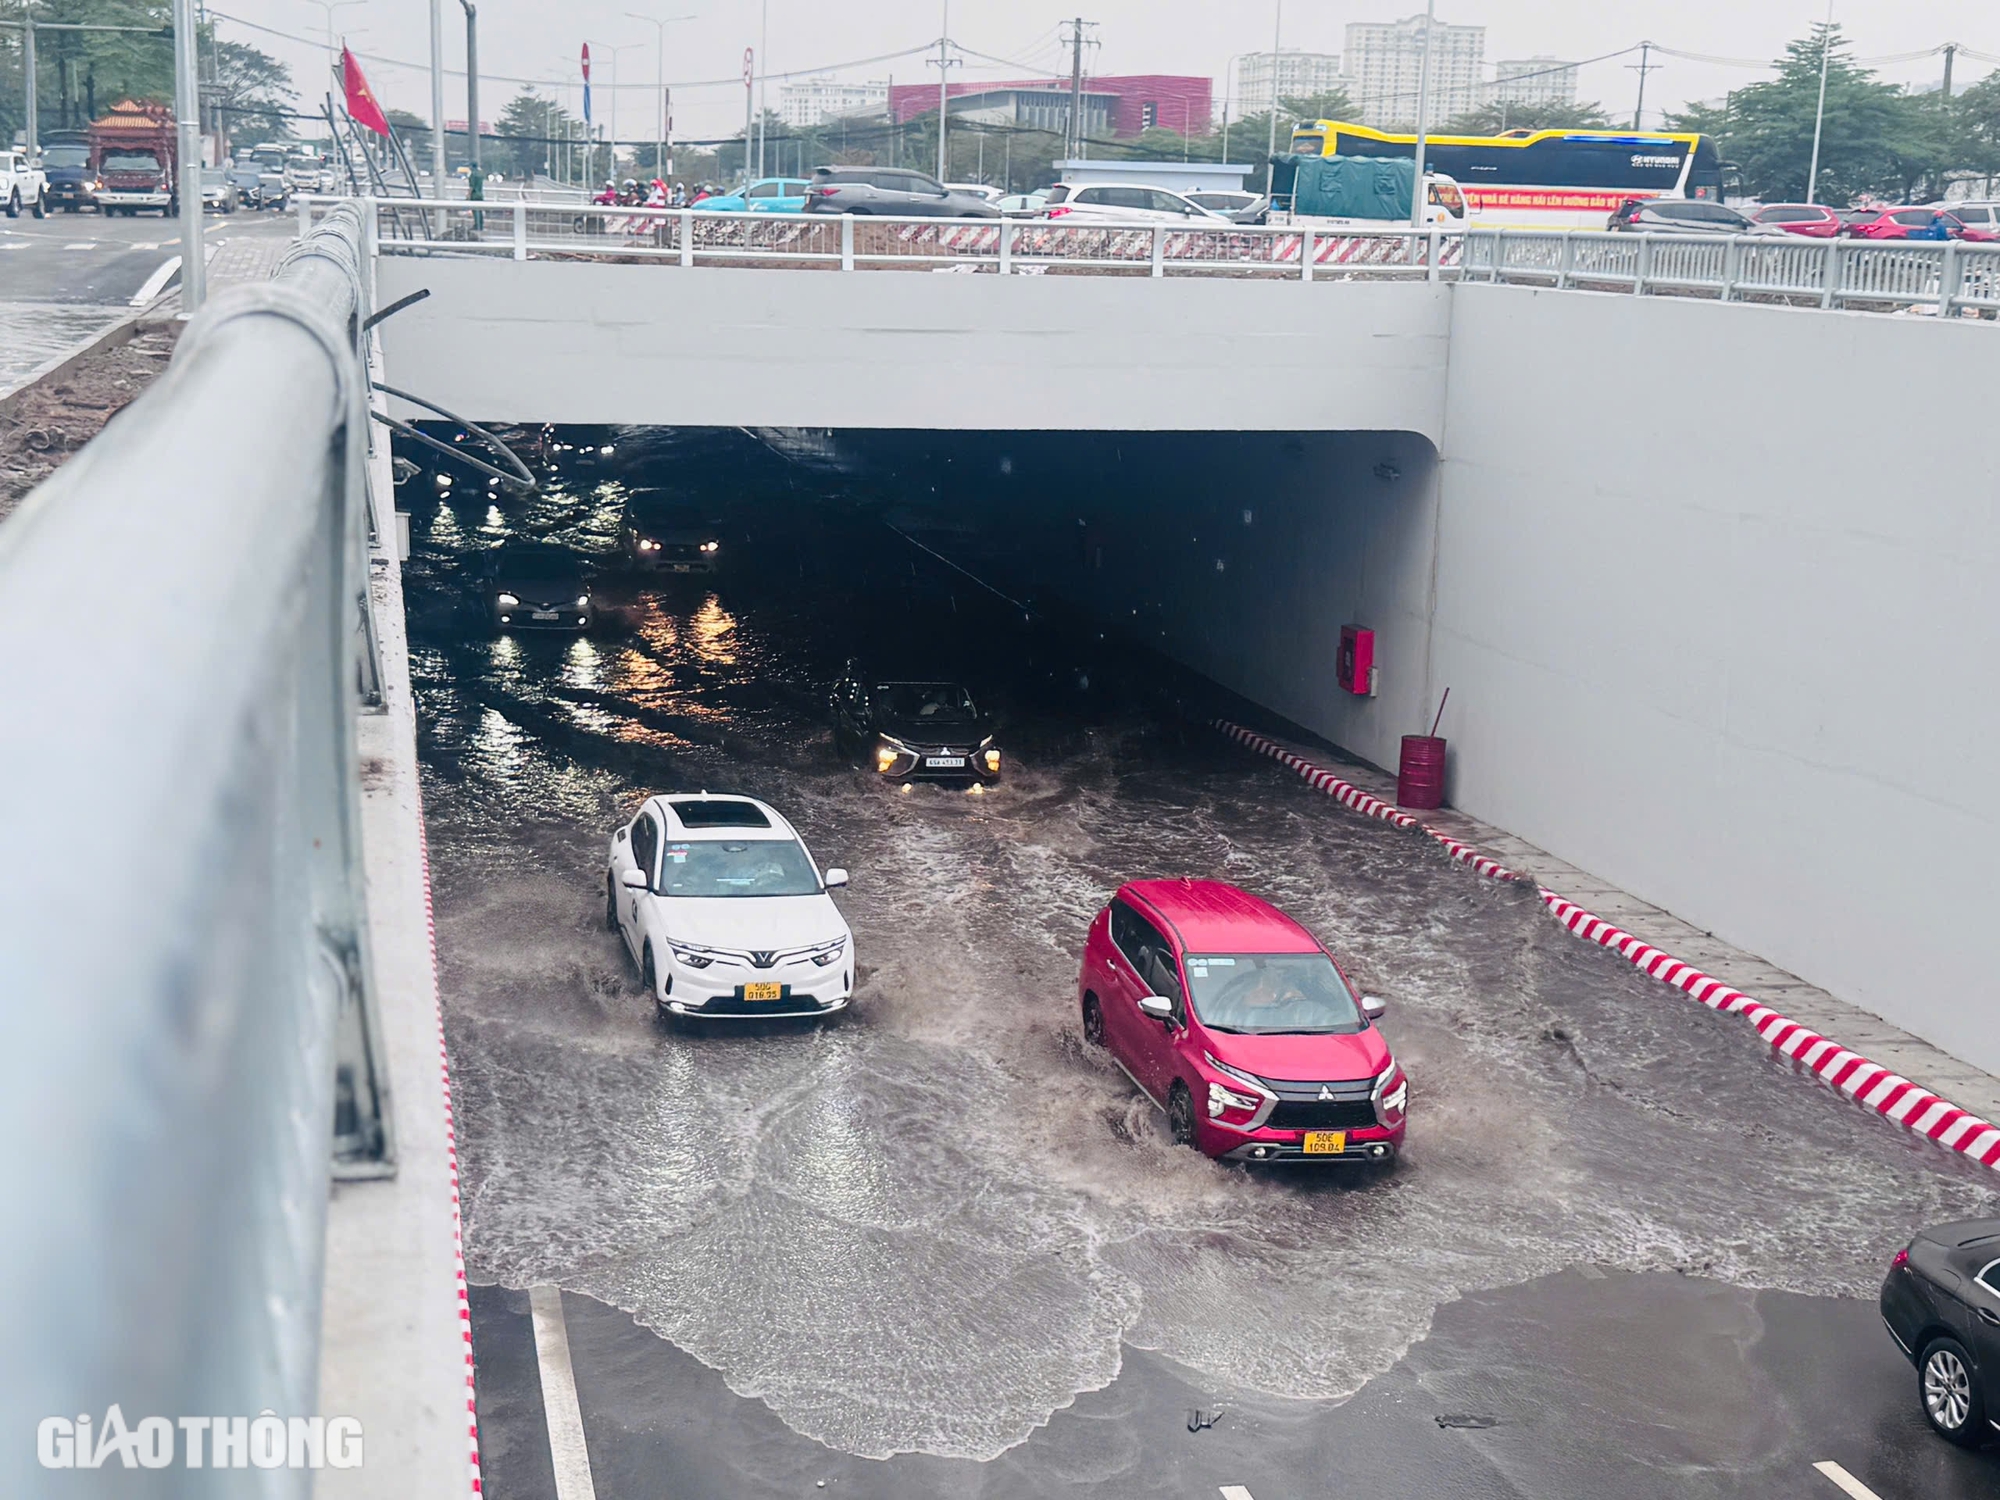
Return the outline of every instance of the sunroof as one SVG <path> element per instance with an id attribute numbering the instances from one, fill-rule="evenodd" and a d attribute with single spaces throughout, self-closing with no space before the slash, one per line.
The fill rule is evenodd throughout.
<path id="1" fill-rule="evenodd" d="M 684 826 L 691 829 L 724 828 L 766 828 L 771 826 L 765 814 L 752 802 L 733 800 L 702 800 L 698 801 L 675 801 L 670 804 Z"/>

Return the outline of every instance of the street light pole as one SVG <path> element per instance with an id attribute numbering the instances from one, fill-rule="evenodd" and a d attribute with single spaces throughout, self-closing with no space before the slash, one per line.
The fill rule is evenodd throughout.
<path id="1" fill-rule="evenodd" d="M 1822 34 L 1822 53 L 1812 150 L 1804 202 L 1814 204 L 1821 147 L 1833 19 L 1833 0 L 1828 0 L 1827 19 Z"/>
<path id="2" fill-rule="evenodd" d="M 480 116 L 478 86 L 479 73 L 477 47 L 477 9 L 471 0 L 460 0 L 466 19 L 468 157 L 473 177 L 481 177 Z"/>
<path id="3" fill-rule="evenodd" d="M 940 71 L 939 106 L 939 134 L 936 179 L 942 184 L 948 177 L 948 153 L 947 142 L 948 120 L 948 68 L 949 0 L 942 0 L 941 27 L 938 64 Z"/>
<path id="4" fill-rule="evenodd" d="M 1429 96 L 1435 4 L 1435 0 L 1427 0 L 1424 39 L 1421 55 L 1415 145 L 1415 165 L 1410 222 L 1413 227 L 1422 227 L 1425 200 L 1425 162 L 1427 139 Z"/>
<path id="5" fill-rule="evenodd" d="M 1267 150 L 1267 177 L 1266 196 L 1268 200 L 1274 189 L 1275 157 L 1277 106 L 1278 102 L 1277 83 L 1282 24 L 1282 0 L 1277 0 L 1274 9 L 1274 37 L 1272 53 L 1271 84 L 1271 96 Z"/>
<path id="6" fill-rule="evenodd" d="M 433 116 L 432 158 L 434 183 L 433 194 L 438 199 L 444 198 L 446 192 L 447 170 L 444 105 L 444 73 L 441 13 L 441 0 L 430 0 L 429 7 L 431 70 L 431 101 Z"/>
<path id="7" fill-rule="evenodd" d="M 24 82 L 25 90 L 24 130 L 26 151 L 31 161 L 38 153 L 37 59 L 36 52 L 36 25 L 31 2 L 23 7 Z"/>
<path id="8" fill-rule="evenodd" d="M 656 29 L 656 88 L 658 111 L 654 173 L 655 177 L 663 177 L 666 171 L 665 160 L 666 137 L 668 129 L 668 97 L 664 80 L 664 27 L 668 24 L 695 19 L 693 14 L 662 19 L 634 12 L 626 12 L 627 17 L 654 25 Z"/>
<path id="9" fill-rule="evenodd" d="M 765 118 L 768 110 L 767 77 L 768 63 L 768 0 L 762 0 L 760 11 L 760 36 L 756 60 L 758 65 L 757 100 L 757 174 L 760 179 L 766 174 L 765 143 L 767 131 Z"/>
<path id="10" fill-rule="evenodd" d="M 183 317 L 199 311 L 205 296 L 205 260 L 203 240 L 202 166 L 197 65 L 198 32 L 194 0 L 175 0 L 173 11 L 178 155 L 178 189 L 181 248 L 181 305 Z"/>

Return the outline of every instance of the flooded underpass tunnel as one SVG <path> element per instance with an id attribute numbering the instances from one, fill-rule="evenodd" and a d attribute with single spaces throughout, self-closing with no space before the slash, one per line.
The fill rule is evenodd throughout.
<path id="1" fill-rule="evenodd" d="M 1410 1494 L 1814 1495 L 1798 1462 L 1823 1411 L 1850 1409 L 1824 1350 L 1857 1346 L 1894 1380 L 1876 1445 L 1921 1429 L 1871 1301 L 1905 1226 L 1993 1211 L 1985 1177 L 1792 1076 L 1738 1021 L 1706 1011 L 1549 922 L 1530 889 L 1477 879 L 1427 841 L 1357 816 L 1203 725 L 1225 711 L 1284 730 L 1328 698 L 1339 622 L 1356 601 L 1379 600 L 1385 671 L 1420 672 L 1423 620 L 1396 571 L 1431 520 L 1418 502 L 1435 455 L 1411 434 L 918 434 L 582 428 L 506 431 L 543 481 L 527 498 L 415 447 L 398 502 L 412 517 L 405 583 L 447 1040 L 452 1060 L 488 1494 L 553 1495 L 528 1331 L 528 1289 L 560 1289 L 597 1495 L 926 1494 L 1199 1496 L 1239 1483 L 1261 1500 L 1401 1482 Z M 1171 1142 L 1165 1117 L 1081 1031 L 1077 971 L 1087 925 L 1123 881 L 1182 876 L 1233 881 L 1301 920 L 1387 1010 L 1379 1026 L 1412 1082 L 1407 1149 L 1392 1169 L 1265 1170 L 1212 1161 Z M 853 872 L 837 901 L 854 934 L 854 1006 L 827 1021 L 664 1026 L 605 910 L 608 841 L 650 793 L 705 790 L 761 797 L 790 818 L 819 862 Z M 828 696 L 851 662 L 872 678 L 962 682 L 995 725 L 1005 767 L 991 788 L 899 783 L 835 745 Z M 533 541 L 570 559 L 592 603 L 587 631 L 498 624 L 493 550 Z M 1909 1495 L 1971 1495 L 1992 1480 L 1986 1461 L 1919 1442 Z M 665 559 L 715 570 L 674 574 L 637 548 L 649 508 L 676 516 Z"/>

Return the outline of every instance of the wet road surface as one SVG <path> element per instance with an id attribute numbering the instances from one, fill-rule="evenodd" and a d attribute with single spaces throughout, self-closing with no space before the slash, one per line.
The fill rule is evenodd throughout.
<path id="1" fill-rule="evenodd" d="M 1260 1499 L 1324 1492 L 1328 1472 L 1389 1479 L 1420 1460 L 1436 1494 L 1701 1494 L 1820 1494 L 1805 1461 L 1842 1455 L 1883 1497 L 1991 1493 L 2000 1465 L 1947 1450 L 1916 1421 L 1910 1376 L 1872 1309 L 1886 1260 L 1918 1224 L 1993 1210 L 1989 1179 L 1790 1076 L 1746 1032 L 1563 933 L 1525 892 L 1484 881 L 1173 715 L 1167 668 L 1007 606 L 888 531 L 921 506 L 780 457 L 742 433 L 621 434 L 613 459 L 560 455 L 556 492 L 506 503 L 464 477 L 443 502 L 418 478 L 408 594 L 446 1016 L 454 1066 L 490 1493 L 548 1495 L 536 1392 L 516 1388 L 525 1287 L 565 1288 L 578 1389 L 600 1496 L 789 1494 L 823 1477 L 865 1494 L 1207 1493 L 1242 1482 Z M 1270 896 L 1315 930 L 1391 1008 L 1383 1030 L 1414 1078 L 1409 1150 L 1394 1175 L 1252 1173 L 1172 1149 L 1157 1114 L 1077 1031 L 1073 979 L 1084 924 L 1125 878 L 1217 874 Z M 834 1024 L 678 1036 L 661 1030 L 602 911 L 603 841 L 648 791 L 708 787 L 763 795 L 792 817 L 823 864 L 846 864 L 860 975 L 855 1011 Z M 1009 779 L 991 796 L 878 785 L 834 757 L 822 710 L 827 685 L 854 654 L 883 669 L 956 674 L 1002 718 Z M 532 533 L 601 557 L 605 623 L 589 638 L 492 635 L 469 583 L 480 547 Z M 612 560 L 624 486 L 666 481 L 733 503 L 721 579 L 647 584 Z M 1495 1417 L 1492 1427 L 1438 1428 L 1450 1414 Z M 1230 1414 L 1189 1435 L 1187 1407 Z"/>

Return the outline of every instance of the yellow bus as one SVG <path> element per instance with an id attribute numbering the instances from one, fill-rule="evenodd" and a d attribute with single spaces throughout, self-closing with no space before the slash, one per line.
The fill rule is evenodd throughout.
<path id="1" fill-rule="evenodd" d="M 1629 200 L 1655 198 L 1722 199 L 1723 169 L 1713 138 L 1693 133 L 1602 130 L 1518 130 L 1488 137 L 1440 135 L 1426 137 L 1425 169 L 1454 178 L 1467 201 L 1473 226 L 1604 229 L 1611 214 Z M 1321 120 L 1296 126 L 1291 139 L 1292 154 L 1314 156 L 1413 157 L 1416 137 L 1340 122 Z"/>

